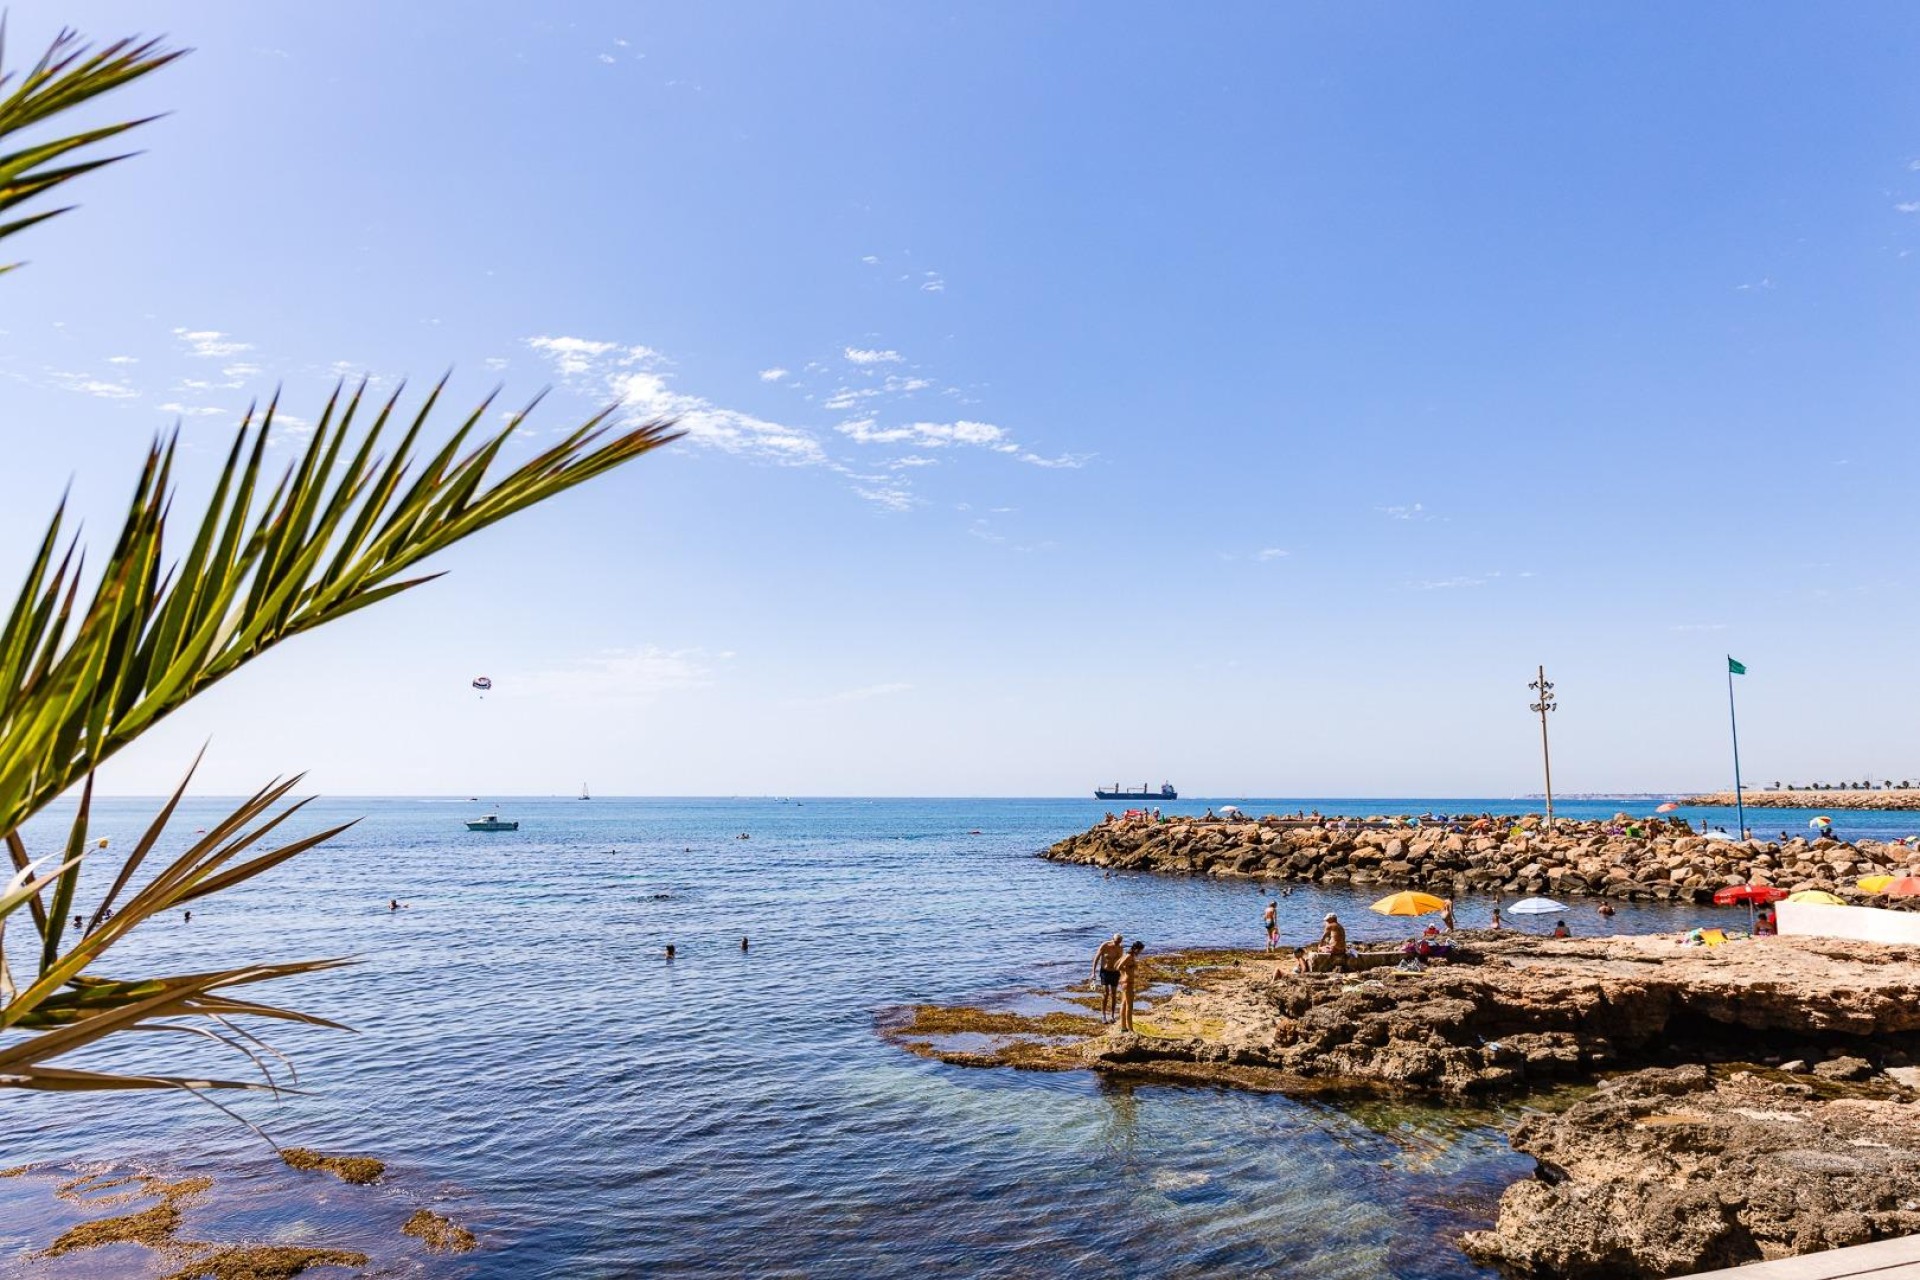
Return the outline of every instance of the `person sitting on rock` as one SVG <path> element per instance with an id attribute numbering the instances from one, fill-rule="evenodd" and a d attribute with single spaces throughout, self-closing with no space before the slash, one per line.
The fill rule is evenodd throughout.
<path id="1" fill-rule="evenodd" d="M 1344 959 L 1347 949 L 1347 939 L 1344 927 L 1339 921 L 1336 914 L 1329 913 L 1325 916 L 1323 933 L 1319 941 L 1320 949 L 1327 954 Z"/>
<path id="2" fill-rule="evenodd" d="M 1563 918 L 1562 920 L 1557 921 L 1551 936 L 1558 938 L 1570 938 L 1571 934 L 1566 922 Z"/>

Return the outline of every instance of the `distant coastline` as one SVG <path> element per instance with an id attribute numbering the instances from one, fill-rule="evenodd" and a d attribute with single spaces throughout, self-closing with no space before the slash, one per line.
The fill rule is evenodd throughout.
<path id="1" fill-rule="evenodd" d="M 1871 810 L 1920 811 L 1920 788 L 1845 791 L 1838 790 L 1742 791 L 1741 800 L 1747 808 L 1827 809 L 1857 811 Z M 1688 806 L 1732 807 L 1737 801 L 1732 790 L 1684 797 L 1679 803 Z"/>

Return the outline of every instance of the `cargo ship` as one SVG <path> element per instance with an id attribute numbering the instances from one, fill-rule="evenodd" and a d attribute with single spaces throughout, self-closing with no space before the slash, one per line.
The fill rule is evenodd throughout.
<path id="1" fill-rule="evenodd" d="M 1096 799 L 1107 800 L 1160 801 L 1172 801 L 1178 799 L 1178 793 L 1171 783 L 1164 783 L 1155 791 L 1144 783 L 1137 789 L 1123 788 L 1118 782 L 1110 788 L 1096 787 L 1094 794 Z"/>

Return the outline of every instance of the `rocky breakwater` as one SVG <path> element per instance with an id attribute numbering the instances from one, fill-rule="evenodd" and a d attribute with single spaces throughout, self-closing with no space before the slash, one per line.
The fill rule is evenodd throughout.
<path id="1" fill-rule="evenodd" d="M 1739 800 L 1749 809 L 1785 808 L 1841 811 L 1920 811 L 1920 789 L 1907 788 L 1868 790 L 1840 790 L 1744 791 Z M 1732 808 L 1736 803 L 1735 792 L 1728 791 L 1688 797 L 1681 802 L 1691 806 Z"/>
<path id="2" fill-rule="evenodd" d="M 1737 842 L 1694 834 L 1681 821 L 1619 819 L 1613 822 L 1558 823 L 1550 832 L 1537 814 L 1482 825 L 1399 821 L 1307 822 L 1283 819 L 1228 821 L 1177 818 L 1162 821 L 1112 820 L 1057 842 L 1040 855 L 1049 860 L 1115 869 L 1191 875 L 1232 876 L 1344 886 L 1416 887 L 1444 896 L 1468 893 L 1596 896 L 1638 901 L 1709 902 L 1717 889 L 1751 880 L 1792 890 L 1819 889 L 1862 903 L 1892 905 L 1861 892 L 1855 882 L 1862 876 L 1904 873 L 1920 854 L 1899 843 L 1794 838 L 1783 842 Z"/>

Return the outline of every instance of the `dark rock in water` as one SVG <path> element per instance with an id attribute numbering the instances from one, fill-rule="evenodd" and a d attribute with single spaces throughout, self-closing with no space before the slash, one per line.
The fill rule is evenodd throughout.
<path id="1" fill-rule="evenodd" d="M 381 1161 L 368 1157 L 326 1155 L 310 1149 L 296 1147 L 283 1149 L 281 1155 L 284 1163 L 295 1170 L 328 1172 L 350 1184 L 364 1185 L 375 1181 L 385 1173 L 385 1166 Z"/>
<path id="2" fill-rule="evenodd" d="M 468 1252 L 476 1247 L 476 1239 L 471 1232 L 448 1219 L 423 1208 L 415 1212 L 401 1228 L 403 1234 L 420 1238 L 433 1252 Z"/>

